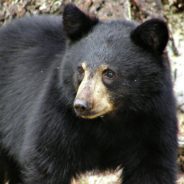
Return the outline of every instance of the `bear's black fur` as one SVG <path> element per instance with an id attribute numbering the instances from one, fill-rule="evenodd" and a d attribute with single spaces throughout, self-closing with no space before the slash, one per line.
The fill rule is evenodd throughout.
<path id="1" fill-rule="evenodd" d="M 122 184 L 175 184 L 176 165 L 175 163 L 177 146 L 176 132 L 177 133 L 175 101 L 173 95 L 169 64 L 167 59 L 164 55 L 164 50 L 168 40 L 168 30 L 164 22 L 156 19 L 149 20 L 140 25 L 127 21 L 116 21 L 102 22 L 85 14 L 72 4 L 65 6 L 63 17 L 47 16 L 30 17 L 15 21 L 0 29 L 0 165 L 0 183 L 4 183 L 5 178 L 9 179 L 10 184 L 69 184 L 72 178 L 88 171 L 103 171 L 109 169 L 123 168 L 122 179 Z M 73 105 L 79 83 L 77 76 L 77 68 L 80 63 L 85 61 L 92 70 L 105 63 L 116 71 L 116 77 L 113 82 L 104 85 L 107 90 L 111 100 L 115 107 L 113 111 L 93 119 L 78 118 L 74 110 Z"/>

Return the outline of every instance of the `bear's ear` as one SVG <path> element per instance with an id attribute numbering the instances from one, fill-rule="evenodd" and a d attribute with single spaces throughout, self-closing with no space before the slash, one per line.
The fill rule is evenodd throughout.
<path id="1" fill-rule="evenodd" d="M 157 53 L 160 54 L 163 52 L 167 44 L 169 37 L 168 27 L 167 26 L 165 22 L 159 19 L 152 19 L 143 23 L 136 28 L 131 33 L 131 37 L 135 44 L 136 44 L 144 48 Z"/>
<path id="2" fill-rule="evenodd" d="M 92 27 L 96 24 L 97 24 L 98 20 L 96 17 L 91 17 L 87 15 L 74 5 L 72 4 L 67 4 L 64 9 L 63 16 L 63 21 L 64 29 L 69 39 L 70 39 L 73 41 L 80 39 L 83 35 L 89 32 Z"/>

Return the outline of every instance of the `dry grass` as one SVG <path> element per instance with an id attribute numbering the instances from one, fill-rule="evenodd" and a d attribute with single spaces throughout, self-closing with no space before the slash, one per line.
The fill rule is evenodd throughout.
<path id="1" fill-rule="evenodd" d="M 72 184 L 120 184 L 119 178 L 121 174 L 121 170 L 113 172 L 107 172 L 99 174 L 95 174 L 89 173 L 85 175 L 81 176 L 81 178 L 72 182 Z"/>

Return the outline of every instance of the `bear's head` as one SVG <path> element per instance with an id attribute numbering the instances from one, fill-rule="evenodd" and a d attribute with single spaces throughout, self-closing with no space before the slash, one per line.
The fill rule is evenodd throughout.
<path id="1" fill-rule="evenodd" d="M 66 98 L 74 110 L 77 116 L 88 119 L 91 119 L 110 114 L 114 114 L 114 112 L 130 109 L 137 111 L 148 107 L 152 102 L 150 100 L 160 93 L 164 88 L 168 69 L 168 63 L 163 60 L 163 52 L 166 46 L 168 39 L 168 30 L 166 24 L 162 21 L 158 19 L 151 19 L 139 25 L 133 22 L 116 20 L 103 22 L 98 20 L 97 18 L 91 17 L 80 10 L 75 6 L 70 4 L 65 7 L 63 17 L 63 24 L 67 39 L 67 45 L 61 68 L 61 72 L 60 77 L 63 89 L 64 89 Z"/>

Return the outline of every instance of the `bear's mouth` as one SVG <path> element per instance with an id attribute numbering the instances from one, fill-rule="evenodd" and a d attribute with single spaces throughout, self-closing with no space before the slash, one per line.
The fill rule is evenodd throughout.
<path id="1" fill-rule="evenodd" d="M 95 119 L 101 117 L 103 117 L 110 112 L 109 111 L 108 109 L 104 109 L 103 111 L 97 112 L 91 112 L 86 114 L 80 115 L 81 118 L 86 119 Z"/>

